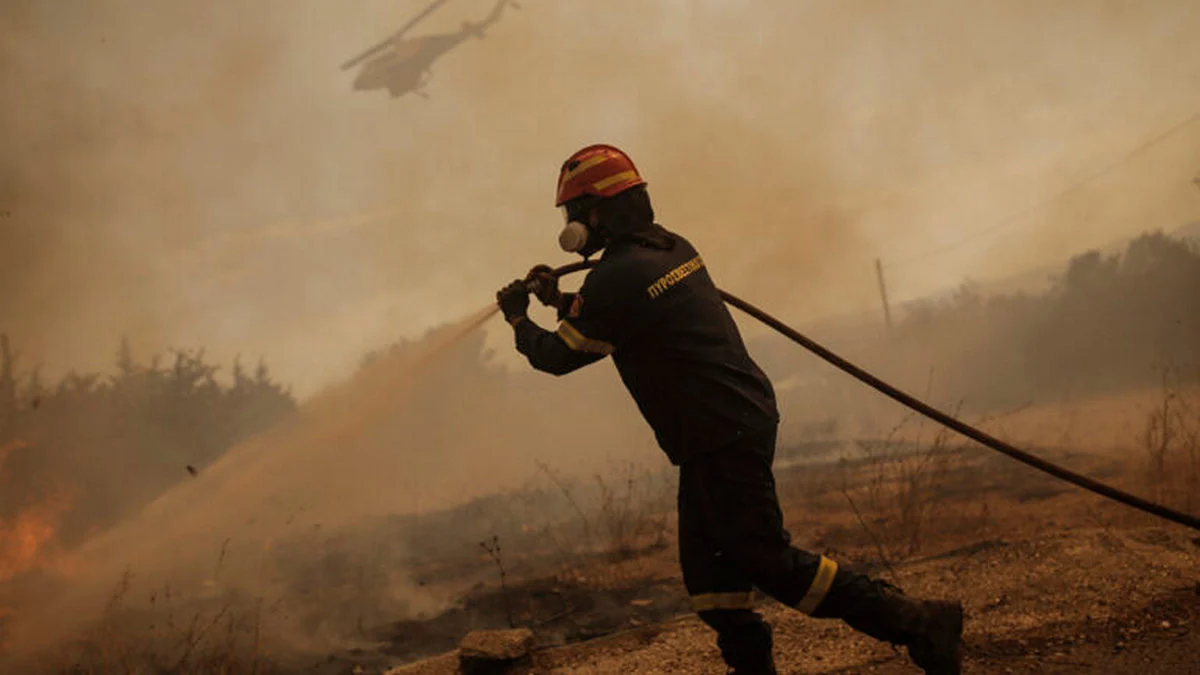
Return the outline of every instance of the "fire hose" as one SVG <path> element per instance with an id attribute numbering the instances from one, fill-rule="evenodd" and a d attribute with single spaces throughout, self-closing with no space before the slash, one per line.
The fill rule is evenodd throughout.
<path id="1" fill-rule="evenodd" d="M 904 406 L 955 431 L 969 439 L 1056 478 L 1139 510 L 1200 531 L 1200 518 L 1139 497 L 1065 468 L 1009 444 L 893 386 L 806 336 L 759 308 L 723 290 L 718 289 L 725 302 L 763 323 L 845 373 Z M 592 268 L 597 264 L 591 261 L 581 261 L 559 267 L 551 271 L 552 276 L 559 277 Z"/>

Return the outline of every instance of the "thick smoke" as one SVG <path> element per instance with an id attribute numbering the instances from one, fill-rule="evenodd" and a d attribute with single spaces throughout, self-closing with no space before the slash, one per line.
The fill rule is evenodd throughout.
<path id="1" fill-rule="evenodd" d="M 177 347 L 207 347 L 218 362 L 261 354 L 310 401 L 295 424 L 255 440 L 79 553 L 79 590 L 48 605 L 20 628 L 30 640 L 62 616 L 91 617 L 126 563 L 150 586 L 179 575 L 201 579 L 226 537 L 251 561 L 302 506 L 306 524 L 347 525 L 367 516 L 442 507 L 519 481 L 539 458 L 587 472 L 599 458 L 654 454 L 647 432 L 607 368 L 559 382 L 479 374 L 479 344 L 463 347 L 434 371 L 414 371 L 440 337 L 337 388 L 367 350 L 451 321 L 487 303 L 495 289 L 535 263 L 563 261 L 553 242 L 559 220 L 550 203 L 556 168 L 567 152 L 603 140 L 628 149 L 648 179 L 660 221 L 694 239 L 721 285 L 794 322 L 873 309 L 877 303 L 872 261 L 883 257 L 895 298 L 910 297 L 976 278 L 1017 273 L 1148 228 L 1169 227 L 1196 218 L 1194 176 L 1200 124 L 1191 125 L 1072 193 L 981 236 L 976 233 L 1062 192 L 1200 109 L 1200 16 L 1194 2 L 877 2 L 522 2 L 479 40 L 471 39 L 435 62 L 426 98 L 355 92 L 337 65 L 417 12 L 423 4 L 368 0 L 348 6 L 327 2 L 183 3 L 107 0 L 71 5 L 14 0 L 0 7 L 0 84 L 10 97 L 0 112 L 0 325 L 21 349 L 25 367 L 45 362 L 47 374 L 108 367 L 122 335 L 139 355 Z M 491 9 L 491 0 L 451 2 L 414 33 L 449 31 Z M 519 368 L 503 325 L 489 324 L 492 365 Z M 252 563 L 240 579 L 252 586 Z"/>
<path id="2" fill-rule="evenodd" d="M 598 472 L 607 462 L 654 458 L 647 433 L 610 373 L 598 369 L 581 375 L 567 398 L 550 378 L 511 375 L 480 363 L 483 336 L 477 328 L 496 312 L 488 307 L 467 320 L 443 328 L 420 341 L 390 350 L 344 384 L 316 396 L 288 421 L 231 449 L 225 456 L 145 506 L 139 513 L 95 536 L 54 563 L 60 577 L 40 599 L 21 603 L 0 651 L 0 669 L 76 634 L 101 615 L 117 581 L 130 572 L 130 596 L 139 599 L 166 592 L 182 603 L 199 603 L 214 597 L 258 597 L 266 606 L 289 605 L 289 616 L 333 613 L 333 607 L 313 607 L 304 595 L 337 592 L 326 572 L 305 581 L 299 572 L 319 568 L 328 551 L 323 532 L 336 533 L 395 514 L 419 514 L 445 509 L 480 495 L 520 487 L 540 462 L 566 474 Z M 388 587 L 368 588 L 349 599 L 362 604 L 393 603 L 394 616 L 437 608 L 450 599 L 419 588 L 402 568 L 402 553 L 394 553 L 396 531 L 383 528 L 355 545 L 392 570 Z M 311 649 L 352 632 L 353 624 L 333 625 L 322 635 L 302 631 L 274 615 L 262 627 L 268 640 L 294 640 Z M 445 532 L 451 541 L 460 533 Z"/>
<path id="3" fill-rule="evenodd" d="M 1111 4 L 911 3 L 609 3 L 602 7 L 536 1 L 507 12 L 482 40 L 469 40 L 434 64 L 427 99 L 350 92 L 351 76 L 335 66 L 419 10 L 418 5 L 377 0 L 348 9 L 320 2 L 187 5 L 110 0 L 69 7 L 18 1 L 3 6 L 0 79 L 15 103 L 0 111 L 3 152 L 0 325 L 50 372 L 105 366 L 123 333 L 141 354 L 172 346 L 208 346 L 222 362 L 237 353 L 266 354 L 304 393 L 344 372 L 366 348 L 461 315 L 536 261 L 557 259 L 549 195 L 558 161 L 577 146 L 602 139 L 627 146 L 648 176 L 663 221 L 696 239 L 725 286 L 772 299 L 775 308 L 797 319 L 873 305 L 872 258 L 901 259 L 945 244 L 1048 196 L 1200 107 L 1195 92 L 1200 63 L 1194 3 Z M 1180 221 L 1193 208 L 1194 127 L 1065 206 L 1040 210 L 1011 231 L 890 272 L 900 297 L 954 284 L 964 275 L 1001 275 L 1142 229 L 1133 213 Z M 490 0 L 465 0 L 442 9 L 414 33 L 450 31 L 490 10 Z"/>

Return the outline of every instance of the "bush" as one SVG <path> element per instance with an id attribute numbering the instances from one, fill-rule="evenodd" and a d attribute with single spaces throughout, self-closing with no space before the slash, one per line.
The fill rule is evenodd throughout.
<path id="1" fill-rule="evenodd" d="M 973 407 L 1000 407 L 1058 398 L 1072 391 L 1102 392 L 1154 384 L 1157 363 L 1200 364 L 1200 257 L 1200 252 L 1189 242 L 1153 232 L 1134 239 L 1122 254 L 1106 256 L 1095 250 L 1073 257 L 1062 275 L 1045 293 L 1001 295 L 986 298 L 969 282 L 948 300 L 922 303 L 911 308 L 898 326 L 888 361 L 913 365 L 912 380 L 934 359 L 943 378 L 942 387 L 955 396 L 968 394 Z"/>
<path id="2" fill-rule="evenodd" d="M 8 448 L 0 454 L 0 534 L 31 507 L 70 499 L 69 508 L 63 509 L 57 543 L 69 547 L 95 529 L 105 528 L 193 473 L 202 471 L 236 442 L 272 424 L 295 409 L 296 403 L 289 391 L 274 381 L 263 362 L 251 374 L 235 359 L 228 384 L 215 379 L 220 367 L 206 362 L 203 350 L 175 350 L 165 360 L 157 356 L 147 364 L 136 363 L 124 341 L 117 352 L 116 372 L 111 375 L 70 373 L 56 383 L 45 384 L 37 368 L 19 376 L 18 359 L 5 336 L 0 335 L 0 449 Z"/>

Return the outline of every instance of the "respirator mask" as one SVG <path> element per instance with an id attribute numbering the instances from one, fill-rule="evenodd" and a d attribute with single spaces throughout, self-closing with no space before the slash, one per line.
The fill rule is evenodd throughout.
<path id="1" fill-rule="evenodd" d="M 601 234 L 585 224 L 589 214 L 591 204 L 581 204 L 573 205 L 569 204 L 561 207 L 565 224 L 559 236 L 560 247 L 566 252 L 580 254 L 586 258 L 604 247 L 604 239 Z"/>
<path id="2" fill-rule="evenodd" d="M 576 253 L 584 249 L 587 244 L 590 237 L 590 230 L 583 223 L 576 221 L 568 221 L 559 235 L 559 243 L 561 248 L 568 253 Z"/>

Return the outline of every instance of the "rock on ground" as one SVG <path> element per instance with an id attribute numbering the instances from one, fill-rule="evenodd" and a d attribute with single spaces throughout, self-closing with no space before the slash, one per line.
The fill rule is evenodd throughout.
<path id="1" fill-rule="evenodd" d="M 467 634 L 459 645 L 459 667 L 462 673 L 470 675 L 482 675 L 507 672 L 515 665 L 527 661 L 534 645 L 534 633 L 528 629 L 476 631 Z"/>

